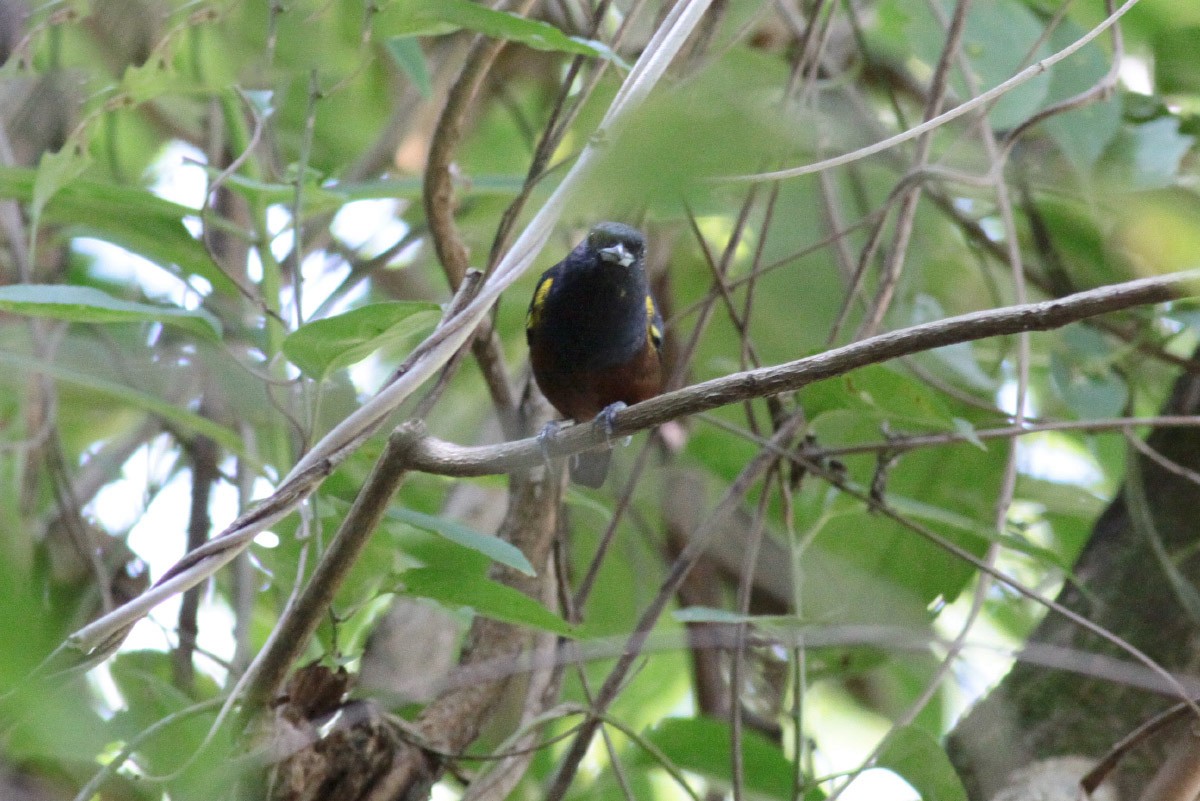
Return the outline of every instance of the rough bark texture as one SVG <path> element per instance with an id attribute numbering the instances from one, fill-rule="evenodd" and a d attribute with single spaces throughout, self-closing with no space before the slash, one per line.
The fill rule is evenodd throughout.
<path id="1" fill-rule="evenodd" d="M 370 702 L 353 702 L 340 708 L 344 723 L 325 736 L 319 736 L 331 707 L 327 693 L 288 691 L 288 703 L 277 710 L 274 728 L 270 731 L 271 752 L 289 754 L 274 772 L 267 797 L 275 801 L 417 801 L 428 798 L 432 786 L 446 769 L 446 755 L 463 753 L 489 722 L 516 674 L 524 673 L 534 636 L 525 628 L 477 616 L 470 629 L 458 671 L 412 726 L 405 728 Z M 510 492 L 509 509 L 497 535 L 521 548 L 532 564 L 541 568 L 537 576 L 528 576 L 501 565 L 493 566 L 492 578 L 536 598 L 553 597 L 555 576 L 550 566 L 550 553 L 557 525 L 561 486 L 556 476 L 543 479 L 514 478 Z M 321 704 L 296 703 L 292 696 L 321 698 Z M 557 692 L 544 692 L 551 704 Z"/>
<path id="2" fill-rule="evenodd" d="M 1136 726 L 1178 700 L 1114 681 L 1042 667 L 1020 659 L 1008 677 L 957 725 L 947 746 L 973 801 L 994 798 L 1013 771 L 1043 758 L 1071 755 L 1099 758 Z M 1095 524 L 1092 537 L 1073 569 L 1084 589 L 1068 583 L 1059 595 L 1058 601 L 1123 637 L 1173 673 L 1193 674 L 1199 655 L 1195 625 L 1180 602 L 1144 529 L 1133 524 L 1127 489 L 1116 498 Z M 1189 554 L 1175 563 L 1184 580 L 1193 585 L 1200 581 L 1200 560 L 1193 549 L 1200 526 L 1200 486 L 1141 455 L 1138 461 L 1148 508 L 1167 555 Z M 1163 761 L 1179 730 L 1167 730 L 1131 752 L 1120 765 L 1114 778 L 1122 799 L 1135 799 Z M 1037 628 L 1030 641 L 1129 660 L 1117 647 L 1051 613 Z M 1161 455 L 1183 467 L 1200 470 L 1200 429 L 1155 430 L 1146 442 Z M 1186 374 L 1178 380 L 1166 408 L 1171 415 L 1200 413 L 1200 378 Z"/>

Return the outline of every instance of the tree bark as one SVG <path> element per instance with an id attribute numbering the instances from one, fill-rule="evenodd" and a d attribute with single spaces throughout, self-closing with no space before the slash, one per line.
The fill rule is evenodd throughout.
<path id="1" fill-rule="evenodd" d="M 1124 638 L 1174 674 L 1193 672 L 1199 653 L 1195 625 L 1155 550 L 1149 526 L 1136 524 L 1136 486 L 1131 505 L 1131 484 L 1138 476 L 1155 533 L 1186 585 L 1200 583 L 1200 562 L 1193 547 L 1200 527 L 1200 485 L 1140 453 L 1123 490 L 1095 523 L 1092 536 L 1072 571 L 1078 581 L 1065 584 L 1058 601 Z M 1050 669 L 1020 658 L 1008 676 L 954 728 L 947 747 L 973 801 L 991 799 L 1006 786 L 1012 773 L 1038 760 L 1074 755 L 1098 759 L 1142 722 L 1176 703 L 1180 699 L 1107 679 L 1074 672 Z M 1124 758 L 1112 779 L 1122 799 L 1135 799 L 1158 769 L 1181 730 L 1169 728 L 1138 746 Z M 1126 652 L 1050 612 L 1029 641 L 1129 661 Z M 1200 471 L 1200 429 L 1155 429 L 1146 440 L 1149 447 L 1178 466 Z M 1186 373 L 1178 379 L 1165 409 L 1172 414 L 1200 414 L 1200 377 Z"/>

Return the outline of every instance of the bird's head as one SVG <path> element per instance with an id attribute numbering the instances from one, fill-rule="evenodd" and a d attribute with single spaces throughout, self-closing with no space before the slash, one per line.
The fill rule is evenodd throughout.
<path id="1" fill-rule="evenodd" d="M 645 251 L 645 239 L 640 231 L 624 224 L 611 222 L 603 222 L 593 227 L 589 233 L 587 241 L 588 248 L 597 254 L 602 261 L 627 268 L 643 259 Z"/>

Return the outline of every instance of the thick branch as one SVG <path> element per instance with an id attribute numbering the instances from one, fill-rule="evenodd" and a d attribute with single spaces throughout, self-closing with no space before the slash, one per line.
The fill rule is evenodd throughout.
<path id="1" fill-rule="evenodd" d="M 364 549 L 391 501 L 404 475 L 408 449 L 422 430 L 417 423 L 398 428 L 390 437 L 386 447 L 308 583 L 294 605 L 284 613 L 261 657 L 247 690 L 247 698 L 253 704 L 270 700 L 280 688 L 289 668 L 303 652 L 338 589 Z"/>
<path id="2" fill-rule="evenodd" d="M 590 424 L 571 426 L 544 443 L 534 438 L 481 447 L 462 447 L 428 437 L 419 442 L 410 453 L 410 469 L 461 477 L 524 470 L 543 462 L 545 452 L 554 457 L 576 453 L 603 443 L 607 436 L 624 436 L 679 418 L 734 403 L 798 389 L 873 364 L 953 344 L 1030 331 L 1048 331 L 1098 315 L 1148 304 L 1167 301 L 1200 290 L 1200 271 L 1189 271 L 1112 285 L 1051 300 L 970 313 L 891 332 L 780 365 L 746 371 L 696 384 L 633 406 L 614 414 L 611 433 Z"/>

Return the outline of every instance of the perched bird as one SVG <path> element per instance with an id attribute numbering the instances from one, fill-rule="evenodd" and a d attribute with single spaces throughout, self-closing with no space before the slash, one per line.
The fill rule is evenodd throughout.
<path id="1" fill-rule="evenodd" d="M 561 414 L 578 422 L 594 419 L 611 429 L 611 416 L 622 407 L 656 396 L 662 391 L 661 347 L 663 322 L 650 293 L 644 267 L 645 239 L 637 229 L 618 223 L 598 223 L 564 260 L 545 272 L 538 282 L 528 311 L 526 329 L 534 377 L 543 394 Z M 572 464 L 572 480 L 589 487 L 601 487 L 607 473 L 612 451 L 606 448 L 577 455 Z"/>

